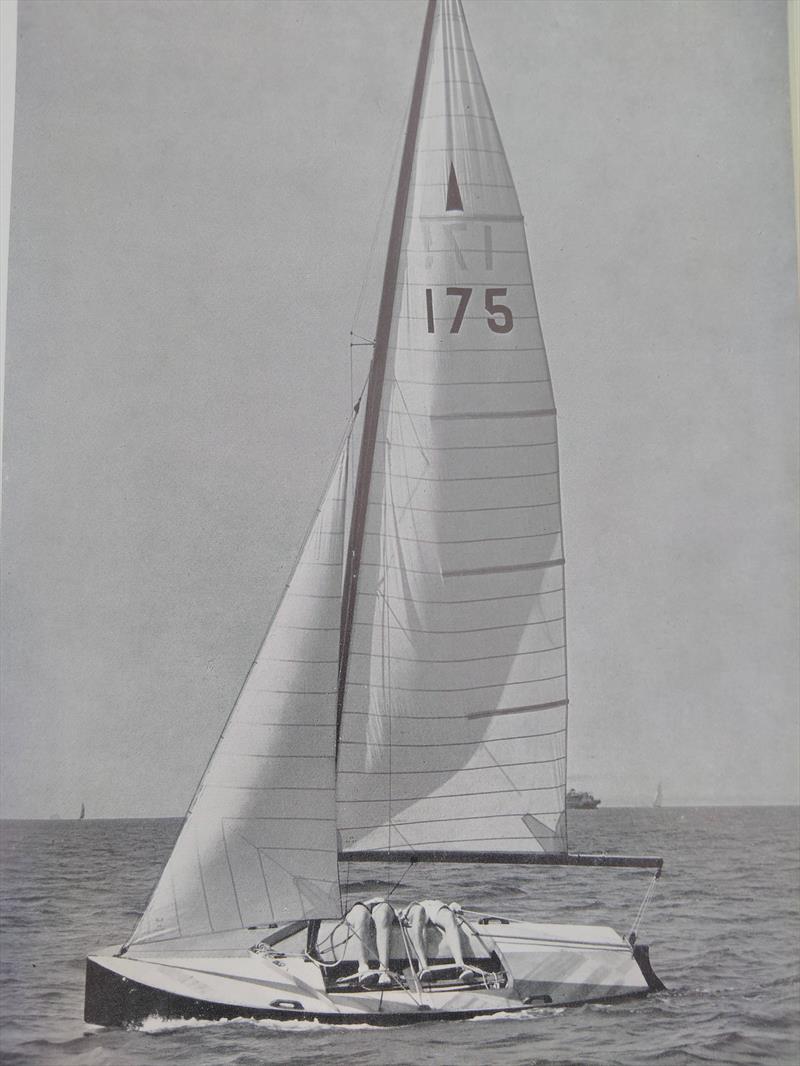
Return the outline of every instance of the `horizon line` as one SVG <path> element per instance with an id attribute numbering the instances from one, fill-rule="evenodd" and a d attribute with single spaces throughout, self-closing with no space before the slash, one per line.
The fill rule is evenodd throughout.
<path id="1" fill-rule="evenodd" d="M 800 800 L 775 802 L 771 801 L 671 803 L 663 805 L 659 808 L 653 807 L 652 803 L 604 803 L 600 807 L 592 809 L 592 813 L 602 810 L 632 810 L 714 809 L 781 808 L 800 808 Z M 79 817 L 73 815 L 65 816 L 57 815 L 45 816 L 16 816 L 0 815 L 0 822 L 91 821 L 180 821 L 185 820 L 186 814 L 148 815 L 104 815 Z"/>

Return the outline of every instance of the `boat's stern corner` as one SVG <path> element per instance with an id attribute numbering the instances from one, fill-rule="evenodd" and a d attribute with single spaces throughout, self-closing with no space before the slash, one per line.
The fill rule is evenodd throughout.
<path id="1" fill-rule="evenodd" d="M 649 955 L 649 945 L 636 943 L 633 947 L 633 957 L 647 983 L 648 990 L 652 992 L 666 991 L 666 986 L 653 970 Z"/>

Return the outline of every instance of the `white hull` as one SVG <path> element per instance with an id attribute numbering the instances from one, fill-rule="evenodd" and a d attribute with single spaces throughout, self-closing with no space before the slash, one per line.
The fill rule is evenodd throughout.
<path id="1" fill-rule="evenodd" d="M 435 979 L 420 981 L 412 965 L 397 966 L 401 981 L 386 989 L 359 987 L 354 977 L 333 978 L 330 969 L 300 953 L 279 953 L 280 943 L 266 955 L 242 948 L 224 954 L 211 948 L 204 954 L 170 954 L 167 947 L 136 949 L 122 956 L 113 948 L 88 958 L 85 1020 L 101 1025 L 136 1026 L 151 1014 L 167 1018 L 291 1018 L 314 1019 L 333 1024 L 394 1024 L 527 1010 L 539 1006 L 564 1006 L 638 996 L 663 986 L 649 968 L 646 948 L 634 947 L 609 927 L 538 924 L 485 917 L 473 919 L 473 950 L 465 952 L 488 970 L 486 979 L 470 986 L 461 983 L 455 970 L 442 961 Z"/>

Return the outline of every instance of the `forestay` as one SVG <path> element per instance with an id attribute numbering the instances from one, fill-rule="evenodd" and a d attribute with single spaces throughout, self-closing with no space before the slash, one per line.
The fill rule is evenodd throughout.
<path id="1" fill-rule="evenodd" d="M 275 617 L 203 777 L 181 833 L 153 895 L 131 939 L 131 944 L 223 933 L 289 919 L 335 916 L 341 912 L 337 863 L 334 767 L 337 661 L 346 497 L 346 453 L 344 449 Z M 223 946 L 224 938 L 214 937 L 215 946 Z"/>
<path id="2" fill-rule="evenodd" d="M 504 152 L 458 0 L 443 0 L 436 6 L 400 253 L 384 379 L 369 386 L 381 400 L 363 525 L 354 520 L 350 543 L 360 551 L 343 694 L 338 756 L 338 821 L 343 849 L 564 852 L 566 685 L 563 563 L 555 410 L 530 270 L 523 220 Z"/>

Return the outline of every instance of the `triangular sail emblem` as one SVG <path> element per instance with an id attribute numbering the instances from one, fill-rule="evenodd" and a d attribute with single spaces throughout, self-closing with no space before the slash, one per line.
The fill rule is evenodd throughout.
<path id="1" fill-rule="evenodd" d="M 453 210 L 463 211 L 463 204 L 461 195 L 455 172 L 453 163 L 451 161 L 448 184 L 446 207 L 446 211 L 455 211 Z"/>

